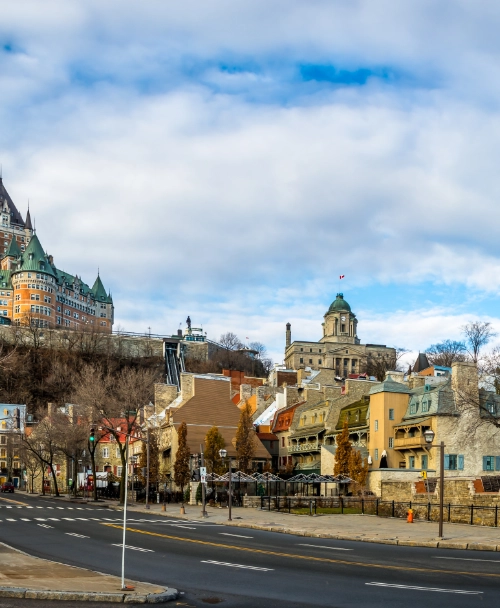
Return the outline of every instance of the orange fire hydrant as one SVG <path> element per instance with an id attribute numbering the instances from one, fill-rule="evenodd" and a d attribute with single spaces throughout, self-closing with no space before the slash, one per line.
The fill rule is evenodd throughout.
<path id="1" fill-rule="evenodd" d="M 413 510 L 410 508 L 407 513 L 407 523 L 413 523 Z"/>

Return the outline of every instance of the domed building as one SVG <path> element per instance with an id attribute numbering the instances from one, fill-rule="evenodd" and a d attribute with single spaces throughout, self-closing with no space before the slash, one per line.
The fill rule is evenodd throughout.
<path id="1" fill-rule="evenodd" d="M 322 326 L 323 335 L 320 340 L 316 342 L 291 340 L 291 326 L 289 322 L 286 326 L 285 364 L 288 369 L 302 369 L 308 367 L 314 370 L 325 369 L 334 369 L 337 375 L 346 378 L 351 374 L 374 373 L 370 368 L 376 368 L 377 362 L 384 361 L 384 366 L 389 369 L 393 368 L 396 362 L 396 354 L 395 349 L 380 344 L 362 344 L 357 335 L 357 327 L 358 321 L 349 304 L 344 298 L 343 293 L 338 293 L 336 297 L 325 314 Z"/>

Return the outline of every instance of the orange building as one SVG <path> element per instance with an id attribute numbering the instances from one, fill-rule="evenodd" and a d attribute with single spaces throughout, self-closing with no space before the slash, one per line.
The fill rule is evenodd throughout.
<path id="1" fill-rule="evenodd" d="M 0 234 L 3 234 L 3 257 L 0 253 L 0 324 L 29 325 L 48 328 L 89 329 L 111 333 L 114 320 L 114 309 L 111 295 L 106 293 L 99 274 L 92 289 L 78 277 L 60 270 L 55 266 L 53 257 L 45 253 L 31 223 L 29 209 L 25 222 L 7 192 L 0 177 L 0 204 L 1 214 Z"/>

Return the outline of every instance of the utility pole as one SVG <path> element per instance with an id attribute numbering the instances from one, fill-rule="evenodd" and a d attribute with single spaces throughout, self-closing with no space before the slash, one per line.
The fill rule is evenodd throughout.
<path id="1" fill-rule="evenodd" d="M 202 514 L 201 512 L 202 517 L 207 517 L 208 515 L 206 511 L 206 483 L 201 482 L 202 488 Z M 202 444 L 200 444 L 201 466 L 201 467 L 205 467 L 204 460 L 204 455 L 203 448 Z M 201 481 L 201 469 L 200 471 L 200 483 Z"/>
<path id="2" fill-rule="evenodd" d="M 147 446 L 147 452 L 146 475 L 146 489 L 145 508 L 150 510 L 150 506 L 148 501 L 149 495 L 149 484 L 150 462 L 150 445 L 149 426 L 146 427 L 147 436 L 146 440 Z"/>

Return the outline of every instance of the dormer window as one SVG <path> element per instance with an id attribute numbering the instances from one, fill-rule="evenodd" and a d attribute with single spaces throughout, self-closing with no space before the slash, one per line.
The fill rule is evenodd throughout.
<path id="1" fill-rule="evenodd" d="M 33 260 L 33 253 L 30 253 L 29 256 L 29 260 Z"/>

